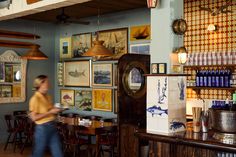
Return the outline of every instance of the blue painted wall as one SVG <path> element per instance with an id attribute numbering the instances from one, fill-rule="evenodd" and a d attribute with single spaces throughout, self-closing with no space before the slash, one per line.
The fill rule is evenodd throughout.
<path id="1" fill-rule="evenodd" d="M 83 20 L 88 21 L 91 23 L 88 25 L 83 25 L 73 24 L 61 26 L 58 26 L 56 31 L 55 44 L 55 51 L 57 55 L 56 54 L 55 62 L 56 60 L 55 66 L 57 65 L 56 64 L 59 60 L 59 41 L 60 37 L 69 37 L 73 35 L 73 34 L 77 34 L 89 32 L 94 32 L 100 30 L 106 30 L 111 29 L 129 27 L 139 25 L 150 24 L 150 10 L 145 8 L 140 9 L 130 10 L 128 11 L 111 14 L 103 15 L 100 16 L 99 20 L 100 24 L 98 29 L 97 22 L 97 16 L 95 17 L 87 18 Z M 79 111 L 75 109 L 71 108 L 72 109 L 67 112 L 74 112 L 79 113 L 85 115 L 99 115 L 105 117 L 117 117 L 115 116 L 117 115 L 112 112 L 93 111 L 91 112 Z M 60 102 L 60 89 L 64 89 L 66 87 L 58 87 L 56 81 L 55 84 L 55 97 L 58 102 Z M 80 89 L 78 88 L 68 88 L 67 86 L 67 89 Z M 134 43 L 130 43 L 128 44 L 132 44 Z"/>
<path id="2" fill-rule="evenodd" d="M 59 41 L 60 37 L 70 36 L 74 34 L 84 33 L 89 32 L 94 32 L 98 30 L 97 21 L 97 17 L 93 17 L 84 19 L 90 21 L 90 25 L 87 26 L 83 25 L 74 24 L 66 25 L 57 25 L 46 23 L 31 21 L 20 20 L 16 20 L 4 21 L 0 22 L 0 29 L 4 29 L 9 30 L 22 32 L 33 33 L 40 35 L 42 37 L 39 39 L 34 41 L 28 40 L 22 40 L 23 41 L 34 42 L 42 46 L 40 48 L 50 59 L 43 61 L 29 61 L 27 69 L 27 78 L 26 82 L 27 86 L 27 101 L 23 103 L 7 104 L 0 104 L 0 143 L 4 142 L 6 138 L 6 127 L 4 119 L 4 114 L 11 114 L 15 110 L 28 110 L 28 102 L 33 93 L 32 90 L 32 84 L 35 77 L 41 74 L 45 74 L 48 75 L 51 82 L 51 89 L 49 92 L 54 98 L 55 102 L 60 102 L 60 87 L 57 86 L 56 66 L 59 59 Z M 100 16 L 100 23 L 99 30 L 103 30 L 119 28 L 128 27 L 137 25 L 150 24 L 150 10 L 145 8 L 142 9 L 137 9 L 113 14 L 109 14 Z M 112 112 L 91 111 L 93 112 L 82 112 L 82 114 L 86 114 L 90 115 L 93 114 L 97 114 L 101 115 L 105 117 L 116 117 L 116 115 Z M 28 49 L 2 48 L 0 48 L 0 54 L 4 52 L 5 50 L 12 49 L 21 54 L 25 53 Z M 70 112 L 78 112 L 77 110 L 71 109 Z M 21 40 L 17 39 L 13 40 L 21 41 Z M 7 39 L 12 40 L 14 39 Z"/>
<path id="3" fill-rule="evenodd" d="M 43 74 L 48 75 L 50 80 L 52 81 L 51 85 L 51 89 L 49 93 L 54 96 L 54 85 L 55 69 L 54 65 L 55 61 L 54 62 L 55 56 L 54 50 L 55 42 L 55 25 L 46 23 L 36 22 L 21 20 L 12 20 L 10 21 L 4 21 L 0 22 L 0 29 L 2 29 L 22 32 L 33 33 L 37 34 L 42 37 L 41 38 L 36 40 L 25 40 L 5 38 L 7 40 L 24 41 L 38 43 L 36 44 L 42 45 L 41 46 L 40 50 L 46 54 L 49 58 L 48 60 L 40 61 L 28 61 L 27 71 L 26 90 L 26 102 L 22 103 L 2 104 L 0 102 L 0 142 L 4 142 L 7 136 L 6 135 L 6 125 L 4 119 L 4 115 L 7 114 L 11 114 L 15 110 L 28 110 L 28 102 L 33 93 L 32 88 L 33 81 L 35 77 L 41 74 Z M 2 48 L 1 46 L 0 50 L 0 54 L 1 54 L 6 50 L 11 49 L 21 54 L 25 53 L 29 49 L 7 48 Z"/>

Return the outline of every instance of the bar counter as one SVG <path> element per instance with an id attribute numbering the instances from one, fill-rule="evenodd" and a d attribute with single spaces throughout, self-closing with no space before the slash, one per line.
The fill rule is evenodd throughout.
<path id="1" fill-rule="evenodd" d="M 149 145 L 149 156 L 152 157 L 222 157 L 236 157 L 236 144 L 227 144 L 213 138 L 213 135 L 215 132 L 211 130 L 207 133 L 195 133 L 193 132 L 191 127 L 187 127 L 189 128 L 184 132 L 180 132 L 171 134 L 164 134 L 158 133 L 156 134 L 148 133 L 144 130 L 136 130 L 138 131 L 134 134 L 138 139 L 138 141 L 148 141 Z M 140 143 L 142 142 L 137 142 Z"/>

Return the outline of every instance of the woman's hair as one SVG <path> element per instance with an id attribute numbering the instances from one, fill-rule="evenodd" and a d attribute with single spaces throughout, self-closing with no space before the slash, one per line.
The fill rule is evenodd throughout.
<path id="1" fill-rule="evenodd" d="M 40 75 L 36 77 L 34 81 L 33 86 L 35 90 L 38 90 L 41 84 L 45 82 L 45 81 L 48 77 L 45 75 Z"/>

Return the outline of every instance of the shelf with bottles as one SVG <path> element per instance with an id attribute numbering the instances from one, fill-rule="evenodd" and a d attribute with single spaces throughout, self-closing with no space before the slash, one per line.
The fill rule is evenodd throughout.
<path id="1" fill-rule="evenodd" d="M 214 89 L 223 90 L 236 91 L 236 87 L 201 87 L 191 86 L 187 86 L 187 88 L 190 88 L 194 90 L 208 89 Z"/>
<path id="2" fill-rule="evenodd" d="M 221 64 L 217 65 L 186 65 L 182 67 L 187 68 L 189 68 L 197 70 L 204 69 L 204 68 L 211 69 L 215 68 L 220 69 L 235 69 L 236 65 L 236 64 L 230 64 L 224 65 Z"/>

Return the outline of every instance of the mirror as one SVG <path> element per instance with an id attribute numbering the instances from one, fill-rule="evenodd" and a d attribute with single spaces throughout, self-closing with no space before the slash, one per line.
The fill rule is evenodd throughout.
<path id="1" fill-rule="evenodd" d="M 7 50 L 2 54 L 0 56 L 0 103 L 13 103 L 24 102 L 26 98 L 26 93 L 25 95 L 26 89 L 25 85 L 26 79 L 26 74 L 27 60 L 21 58 L 15 51 L 11 50 Z"/>
<path id="2" fill-rule="evenodd" d="M 129 63 L 125 69 L 122 79 L 122 83 L 125 91 L 128 95 L 135 98 L 139 98 L 139 97 L 143 96 L 144 93 L 145 95 L 145 81 L 146 81 L 144 76 L 142 75 L 148 72 L 147 71 L 147 70 L 144 66 L 143 68 L 143 64 L 140 63 L 135 61 L 136 62 L 133 62 Z"/>

